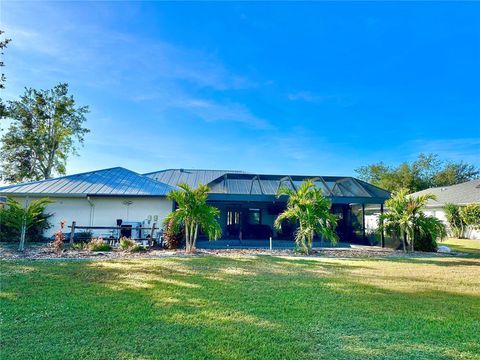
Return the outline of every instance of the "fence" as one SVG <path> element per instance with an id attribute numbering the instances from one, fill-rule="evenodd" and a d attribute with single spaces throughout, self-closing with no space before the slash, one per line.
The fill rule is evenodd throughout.
<path id="1" fill-rule="evenodd" d="M 70 234 L 69 241 L 72 245 L 75 239 L 75 235 L 76 231 L 81 230 L 85 231 L 98 230 L 111 230 L 111 232 L 108 236 L 104 236 L 105 239 L 111 241 L 118 242 L 125 233 L 129 231 L 132 233 L 132 230 L 136 230 L 138 237 L 134 237 L 130 236 L 132 240 L 144 242 L 144 241 L 148 241 L 148 246 L 153 247 L 154 235 L 156 235 L 155 230 L 160 230 L 155 223 L 150 227 L 144 227 L 140 225 L 133 227 L 129 225 L 111 226 L 85 226 L 77 225 L 74 220 L 71 225 L 67 227 L 71 229 Z M 144 231 L 148 231 L 148 235 L 146 237 L 142 237 L 142 231 L 144 235 Z M 156 239 L 160 241 L 160 236 Z M 161 235 L 158 231 L 157 233 L 159 235 Z"/>

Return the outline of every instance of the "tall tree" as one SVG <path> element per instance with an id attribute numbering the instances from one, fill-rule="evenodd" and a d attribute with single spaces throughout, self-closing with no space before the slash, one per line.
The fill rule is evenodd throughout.
<path id="1" fill-rule="evenodd" d="M 335 245 L 337 238 L 335 231 L 337 220 L 336 216 L 331 213 L 331 201 L 323 196 L 321 189 L 316 188 L 313 181 L 307 180 L 301 185 L 297 191 L 282 186 L 277 193 L 278 198 L 285 195 L 288 196 L 287 209 L 276 218 L 274 226 L 279 230 L 284 220 L 296 221 L 298 225 L 295 234 L 295 239 L 298 249 L 307 254 L 312 254 L 312 244 L 315 233 L 324 239 L 330 241 Z"/>
<path id="2" fill-rule="evenodd" d="M 196 248 L 196 242 L 199 230 L 201 230 L 208 236 L 210 240 L 217 240 L 221 235 L 221 227 L 218 221 L 220 214 L 218 209 L 207 204 L 207 198 L 209 190 L 208 186 L 201 184 L 195 189 L 191 189 L 187 184 L 183 183 L 178 185 L 181 190 L 173 190 L 168 194 L 168 198 L 175 201 L 177 205 L 177 209 L 169 214 L 164 220 L 164 224 L 171 224 L 177 232 L 183 224 L 185 230 L 186 252 L 195 252 Z"/>
<path id="3" fill-rule="evenodd" d="M 51 178 L 55 174 L 65 175 L 68 156 L 77 154 L 77 144 L 83 144 L 85 134 L 90 131 L 83 126 L 86 120 L 85 116 L 89 111 L 87 106 L 77 106 L 73 96 L 68 94 L 68 87 L 67 83 L 62 83 L 49 90 L 36 90 L 28 87 L 18 101 L 10 101 L 7 108 L 8 117 L 12 119 L 12 123 L 2 138 L 2 176 L 5 181 L 10 182 L 33 181 Z"/>
<path id="4" fill-rule="evenodd" d="M 420 154 L 416 160 L 410 163 L 405 162 L 396 167 L 388 166 L 382 162 L 363 166 L 355 170 L 361 179 L 390 191 L 398 191 L 402 189 L 407 189 L 412 192 L 423 190 L 432 187 L 453 185 L 474 179 L 480 175 L 480 170 L 472 165 L 461 162 L 455 163 L 441 161 L 438 155 L 434 154 Z"/>
<path id="5" fill-rule="evenodd" d="M 0 40 L 0 67 L 4 68 L 5 64 L 3 58 L 4 53 L 3 51 L 7 46 L 11 40 L 12 39 L 5 38 Z M 4 89 L 5 87 L 6 77 L 3 71 L 0 75 L 0 89 Z M 5 32 L 2 30 L 0 30 L 0 36 L 2 36 Z"/>
<path id="6" fill-rule="evenodd" d="M 5 65 L 3 58 L 4 53 L 3 51 L 7 46 L 11 40 L 12 39 L 5 38 L 0 40 L 0 68 L 3 68 Z M 0 120 L 6 116 L 6 107 L 1 97 L 0 98 Z M 2 70 L 0 77 L 0 90 L 5 88 L 6 77 Z M 0 30 L 0 36 L 4 34 L 4 30 Z"/>

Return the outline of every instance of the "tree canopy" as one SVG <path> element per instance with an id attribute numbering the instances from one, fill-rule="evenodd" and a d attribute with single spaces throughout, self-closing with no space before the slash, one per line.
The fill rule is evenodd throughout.
<path id="1" fill-rule="evenodd" d="M 330 241 L 336 245 L 337 237 L 335 230 L 337 223 L 337 217 L 330 212 L 331 206 L 331 201 L 322 195 L 322 190 L 315 187 L 314 181 L 306 180 L 296 191 L 286 187 L 282 187 L 278 190 L 277 197 L 288 196 L 287 206 L 285 211 L 278 215 L 274 224 L 277 229 L 281 229 L 281 225 L 284 220 L 288 220 L 297 222 L 298 226 L 295 232 L 295 239 L 298 251 L 308 254 L 312 254 L 312 244 L 315 233 L 323 239 Z"/>
<path id="2" fill-rule="evenodd" d="M 397 166 L 389 166 L 382 162 L 372 164 L 361 167 L 355 170 L 359 178 L 375 185 L 390 191 L 398 191 L 402 189 L 408 189 L 411 193 L 433 187 L 446 186 L 453 185 L 471 180 L 477 178 L 480 174 L 480 170 L 473 165 L 462 162 L 447 162 L 440 160 L 438 155 L 434 154 L 420 154 L 417 159 L 412 162 L 404 162 Z"/>
<path id="3" fill-rule="evenodd" d="M 217 240 L 221 235 L 221 227 L 218 221 L 220 214 L 219 210 L 215 207 L 208 205 L 207 200 L 209 189 L 207 185 L 201 184 L 195 189 L 192 188 L 185 183 L 178 184 L 179 190 L 173 190 L 168 194 L 168 198 L 175 201 L 177 205 L 176 210 L 170 213 L 164 220 L 164 224 L 171 224 L 177 232 L 180 230 L 180 226 L 184 226 L 185 231 L 186 249 L 187 252 L 195 252 L 196 248 L 196 242 L 198 235 L 200 229 L 208 236 L 209 240 Z"/>
<path id="4" fill-rule="evenodd" d="M 68 84 L 62 83 L 49 90 L 38 90 L 26 87 L 24 94 L 17 100 L 8 102 L 6 111 L 7 117 L 13 121 L 1 139 L 2 165 L 2 177 L 4 181 L 10 182 L 33 181 L 47 179 L 56 174 L 63 175 L 66 171 L 66 163 L 69 156 L 76 153 L 77 145 L 83 143 L 85 134 L 90 131 L 83 126 L 86 120 L 85 116 L 89 111 L 87 106 L 77 106 L 73 96 L 68 93 Z"/>

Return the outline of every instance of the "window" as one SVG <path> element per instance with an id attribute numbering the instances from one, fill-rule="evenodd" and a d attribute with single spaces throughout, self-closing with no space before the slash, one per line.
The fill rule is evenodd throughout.
<path id="1" fill-rule="evenodd" d="M 259 209 L 249 209 L 249 224 L 252 225 L 256 225 L 261 224 L 261 210 Z"/>
<path id="2" fill-rule="evenodd" d="M 227 214 L 227 225 L 236 225 L 240 223 L 240 212 L 236 211 L 228 211 Z"/>

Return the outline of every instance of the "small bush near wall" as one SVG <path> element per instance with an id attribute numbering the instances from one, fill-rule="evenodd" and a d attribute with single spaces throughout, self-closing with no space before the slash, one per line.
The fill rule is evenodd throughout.
<path id="1" fill-rule="evenodd" d="M 120 239 L 120 243 L 119 245 L 121 250 L 132 252 L 138 252 L 143 250 L 143 247 L 136 242 L 136 241 L 131 239 L 127 237 L 123 237 Z"/>
<path id="2" fill-rule="evenodd" d="M 185 241 L 185 233 L 183 225 L 176 231 L 171 221 L 164 225 L 163 232 L 163 247 L 166 249 L 175 249 L 179 248 L 183 246 Z"/>
<path id="3" fill-rule="evenodd" d="M 88 245 L 88 249 L 91 251 L 110 251 L 112 250 L 112 246 L 104 241 L 102 238 L 97 238 L 92 240 L 91 240 L 89 244 Z"/>

